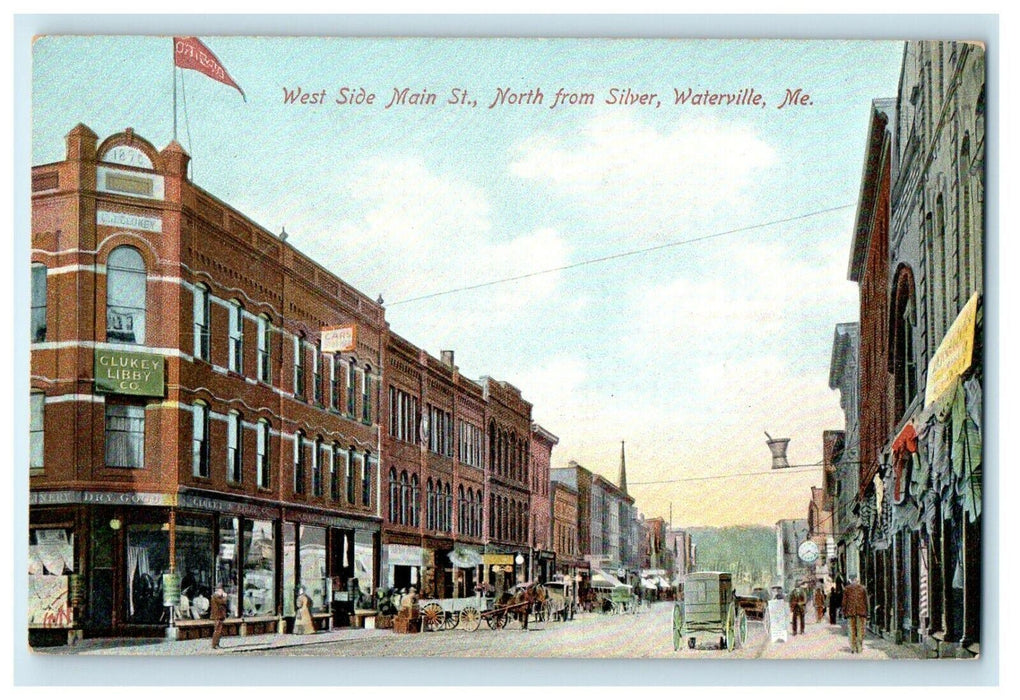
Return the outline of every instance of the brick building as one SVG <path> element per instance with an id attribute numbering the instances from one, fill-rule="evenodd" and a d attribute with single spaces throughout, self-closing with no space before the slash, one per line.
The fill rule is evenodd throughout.
<path id="1" fill-rule="evenodd" d="M 390 587 L 415 587 L 426 597 L 445 598 L 471 596 L 480 578 L 484 545 L 485 459 L 484 431 L 486 406 L 481 386 L 459 374 L 452 351 L 444 351 L 439 360 L 390 331 L 386 347 L 385 393 L 383 450 L 386 468 L 383 510 L 386 520 L 383 536 L 383 585 Z"/>
<path id="2" fill-rule="evenodd" d="M 531 404 L 522 398 L 520 390 L 508 383 L 484 376 L 480 381 L 488 410 L 487 415 L 488 461 L 485 479 L 488 501 L 487 519 L 488 523 L 486 552 L 483 557 L 489 584 L 501 591 L 530 576 L 529 564 L 531 560 L 530 532 L 531 528 L 530 495 Z"/>
<path id="3" fill-rule="evenodd" d="M 35 640 L 70 633 L 162 635 L 170 622 L 164 594 L 173 605 L 174 626 L 183 633 L 205 632 L 209 595 L 218 583 L 226 589 L 231 631 L 277 630 L 293 617 L 296 591 L 304 589 L 320 624 L 343 620 L 358 591 L 346 591 L 353 578 L 365 593 L 378 582 L 379 519 L 379 380 L 385 332 L 384 309 L 277 237 L 187 179 L 189 157 L 175 141 L 161 152 L 129 129 L 103 140 L 80 124 L 67 135 L 66 160 L 33 167 L 30 518 L 30 622 Z"/>
<path id="4" fill-rule="evenodd" d="M 578 568 L 584 564 L 578 541 L 578 514 L 579 510 L 578 493 L 576 489 L 561 481 L 551 481 L 551 517 L 552 547 L 555 554 L 555 562 L 557 572 L 572 579 L 576 575 Z"/>
<path id="5" fill-rule="evenodd" d="M 554 435 L 537 423 L 533 423 L 531 433 L 531 459 L 530 480 L 532 525 L 531 532 L 534 567 L 533 576 L 543 582 L 551 579 L 556 569 L 555 554 L 552 544 L 551 518 L 550 473 L 552 450 L 559 441 L 558 437 Z"/>

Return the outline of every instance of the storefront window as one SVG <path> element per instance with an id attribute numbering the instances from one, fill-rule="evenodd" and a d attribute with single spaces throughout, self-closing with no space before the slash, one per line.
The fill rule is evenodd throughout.
<path id="1" fill-rule="evenodd" d="M 239 519 L 235 517 L 221 516 L 219 520 L 219 547 L 217 552 L 216 571 L 216 582 L 222 586 L 228 598 L 227 613 L 228 617 L 238 617 L 238 567 Z"/>
<path id="2" fill-rule="evenodd" d="M 169 543 L 168 530 L 164 530 L 162 524 L 133 524 L 127 526 L 126 581 L 127 587 L 126 604 L 128 622 L 134 624 L 159 624 L 165 621 L 166 610 L 163 606 L 162 587 L 162 574 L 169 570 Z"/>
<path id="3" fill-rule="evenodd" d="M 245 554 L 244 577 L 244 595 L 242 605 L 243 615 L 275 615 L 275 536 L 272 522 L 258 520 L 254 521 L 246 520 L 244 524 L 244 548 Z"/>
<path id="4" fill-rule="evenodd" d="M 301 525 L 300 546 L 300 585 L 311 600 L 313 612 L 323 612 L 329 609 L 329 580 L 327 576 L 326 547 L 326 528 Z"/>
<path id="5" fill-rule="evenodd" d="M 283 528 L 283 616 L 294 616 L 297 584 L 296 575 L 296 524 L 289 522 L 284 522 Z"/>
<path id="6" fill-rule="evenodd" d="M 374 560 L 375 556 L 374 551 L 373 536 L 371 532 L 355 531 L 355 568 L 354 575 L 358 582 L 359 587 L 363 595 L 371 597 L 373 584 Z"/>
<path id="7" fill-rule="evenodd" d="M 69 601 L 69 575 L 74 573 L 74 534 L 71 528 L 30 529 L 28 560 L 29 588 L 28 625 L 40 625 L 48 627 L 68 627 L 73 624 L 72 611 Z"/>
<path id="8" fill-rule="evenodd" d="M 214 535 L 211 519 L 182 516 L 178 516 L 176 523 L 175 546 L 176 568 L 181 577 L 181 598 L 177 614 L 179 618 L 190 619 L 208 618 L 210 599 L 213 590 L 214 560 Z"/>

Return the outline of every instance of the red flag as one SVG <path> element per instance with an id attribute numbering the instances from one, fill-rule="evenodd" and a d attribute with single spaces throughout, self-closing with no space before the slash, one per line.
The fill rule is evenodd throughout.
<path id="1" fill-rule="evenodd" d="M 175 66 L 198 71 L 217 81 L 237 89 L 246 102 L 245 93 L 229 75 L 217 57 L 197 37 L 174 37 L 174 58 Z"/>

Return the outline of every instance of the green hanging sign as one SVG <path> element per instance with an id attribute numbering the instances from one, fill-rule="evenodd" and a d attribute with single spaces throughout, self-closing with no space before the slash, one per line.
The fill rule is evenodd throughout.
<path id="1" fill-rule="evenodd" d="M 97 392 L 142 396 L 163 397 L 165 392 L 165 358 L 156 354 L 103 349 L 96 349 L 94 357 L 95 388 Z"/>

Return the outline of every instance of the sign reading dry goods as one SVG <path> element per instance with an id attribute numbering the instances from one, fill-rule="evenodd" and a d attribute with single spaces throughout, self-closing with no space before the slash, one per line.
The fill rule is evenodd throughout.
<path id="1" fill-rule="evenodd" d="M 162 356 L 154 354 L 101 349 L 96 349 L 94 359 L 94 368 L 96 391 L 107 393 L 162 397 L 164 393 L 165 360 Z"/>
<path id="2" fill-rule="evenodd" d="M 940 344 L 935 354 L 929 362 L 925 395 L 925 407 L 929 406 L 941 396 L 957 377 L 963 374 L 971 365 L 973 358 L 976 323 L 979 293 L 975 292 L 970 298 L 950 327 Z"/>

